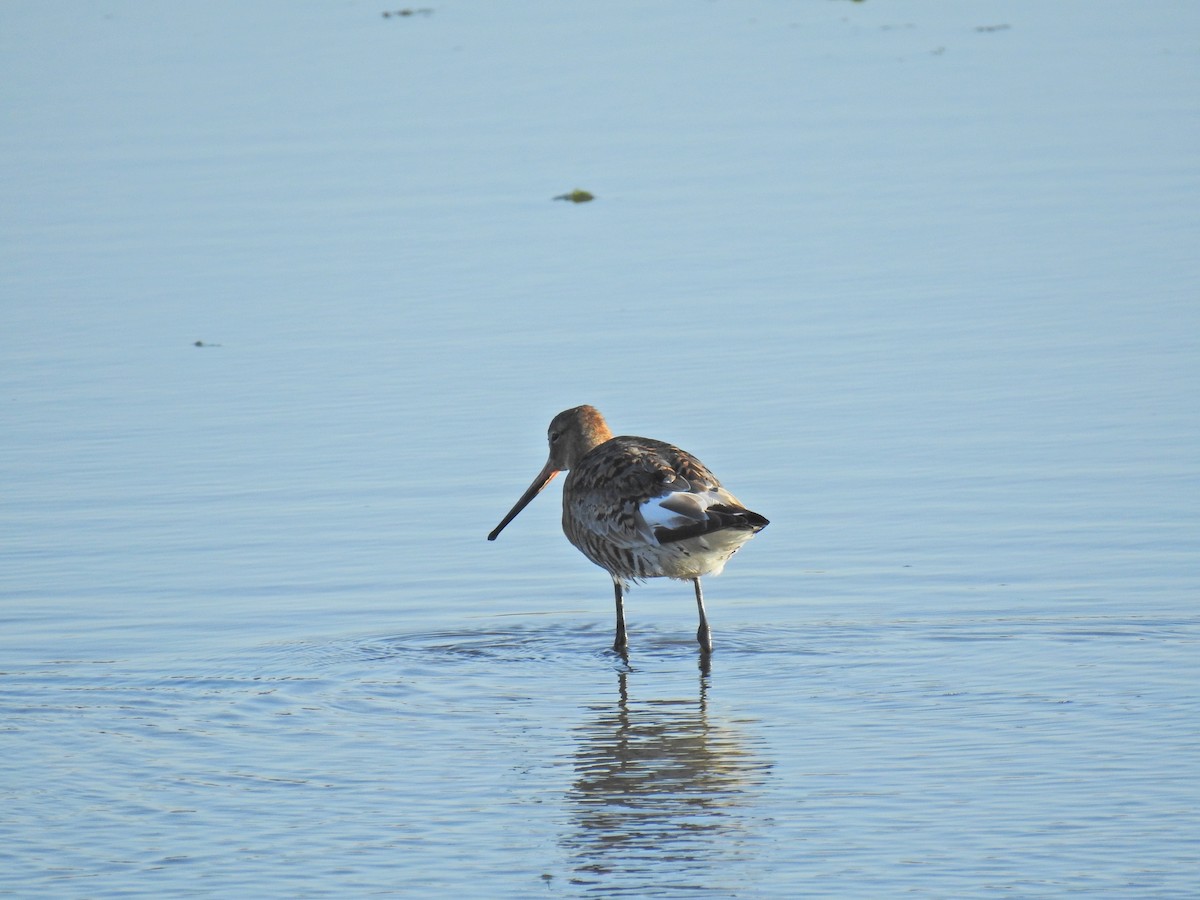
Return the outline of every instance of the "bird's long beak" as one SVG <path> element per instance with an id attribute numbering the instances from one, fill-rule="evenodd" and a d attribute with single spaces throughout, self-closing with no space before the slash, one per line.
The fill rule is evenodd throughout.
<path id="1" fill-rule="evenodd" d="M 494 541 L 502 530 L 559 474 L 559 469 L 554 468 L 551 461 L 548 461 L 524 493 L 504 518 L 488 536 L 488 541 Z"/>

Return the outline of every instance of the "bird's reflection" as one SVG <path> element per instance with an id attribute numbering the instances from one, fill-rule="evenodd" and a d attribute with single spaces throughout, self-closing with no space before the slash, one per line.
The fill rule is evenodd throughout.
<path id="1" fill-rule="evenodd" d="M 620 672 L 616 702 L 593 708 L 595 716 L 577 729 L 576 778 L 567 796 L 572 828 L 564 842 L 573 857 L 575 881 L 605 890 L 644 890 L 669 878 L 676 889 L 686 883 L 697 889 L 725 884 L 735 875 L 728 864 L 751 852 L 756 836 L 755 796 L 772 768 L 756 754 L 744 735 L 730 723 L 714 721 L 707 708 L 707 679 L 702 674 L 697 698 L 630 700 L 628 672 Z"/>

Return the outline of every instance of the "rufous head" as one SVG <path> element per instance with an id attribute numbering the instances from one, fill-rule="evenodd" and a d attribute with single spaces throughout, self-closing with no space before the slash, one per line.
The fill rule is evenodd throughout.
<path id="1" fill-rule="evenodd" d="M 548 429 L 549 461 L 557 471 L 571 470 L 589 451 L 612 438 L 612 434 L 603 417 L 597 409 L 589 405 L 582 405 L 562 412 L 555 416 Z"/>
<path id="2" fill-rule="evenodd" d="M 498 535 L 561 471 L 571 470 L 589 451 L 612 438 L 612 434 L 603 417 L 598 410 L 589 405 L 582 405 L 559 413 L 552 420 L 548 429 L 549 457 L 544 467 L 514 506 L 495 529 L 488 536 L 488 540 L 495 540 Z"/>

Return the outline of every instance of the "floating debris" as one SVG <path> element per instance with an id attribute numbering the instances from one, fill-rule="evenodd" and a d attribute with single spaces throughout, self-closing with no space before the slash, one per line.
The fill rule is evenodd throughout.
<path id="1" fill-rule="evenodd" d="M 1012 25 L 1006 24 L 996 24 L 994 25 L 986 25 L 976 26 L 974 30 L 977 32 L 996 32 L 1010 29 Z"/>
<path id="2" fill-rule="evenodd" d="M 405 8 L 392 11 L 382 11 L 382 18 L 401 17 L 409 17 L 419 15 L 423 15 L 427 16 L 432 14 L 434 10 L 431 8 Z"/>
<path id="3" fill-rule="evenodd" d="M 562 200 L 577 203 L 582 203 L 589 202 L 595 199 L 593 193 L 578 188 L 566 194 L 559 195 L 553 198 L 555 200 Z"/>
<path id="4" fill-rule="evenodd" d="M 221 347 L 222 345 L 218 343 L 213 343 L 205 342 L 201 340 L 196 340 L 193 344 L 193 346 L 198 348 Z"/>

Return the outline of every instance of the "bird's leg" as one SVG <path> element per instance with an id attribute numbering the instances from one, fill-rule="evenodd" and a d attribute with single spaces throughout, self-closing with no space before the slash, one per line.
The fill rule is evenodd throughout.
<path id="1" fill-rule="evenodd" d="M 710 628 L 707 619 L 704 605 L 700 577 L 693 578 L 699 617 L 699 627 L 697 633 L 697 640 L 700 646 L 702 653 L 706 655 L 712 652 L 713 646 Z"/>
<path id="2" fill-rule="evenodd" d="M 614 651 L 623 656 L 626 654 L 628 645 L 626 631 L 623 602 L 623 589 L 620 580 L 614 579 L 614 585 L 616 616 L 616 632 L 613 647 Z"/>

